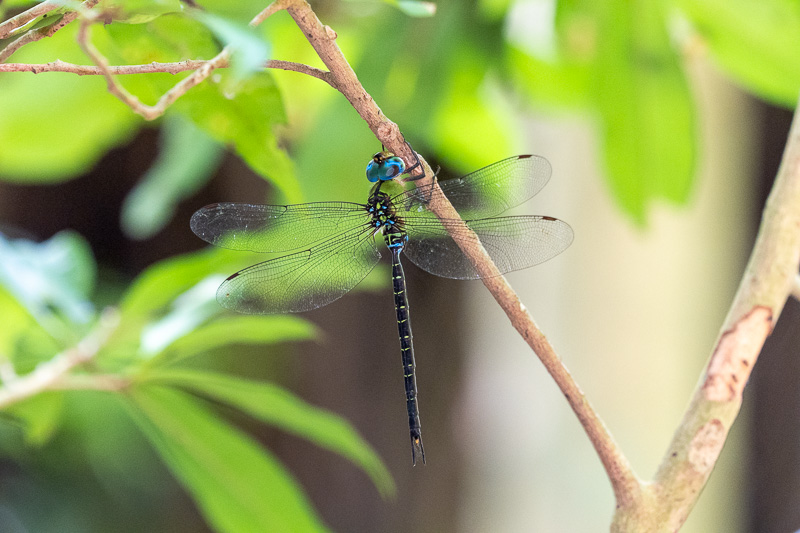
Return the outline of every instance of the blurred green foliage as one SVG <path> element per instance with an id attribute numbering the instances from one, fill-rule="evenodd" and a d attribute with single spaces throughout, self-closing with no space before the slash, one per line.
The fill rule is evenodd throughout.
<path id="1" fill-rule="evenodd" d="M 170 469 L 193 496 L 207 520 L 221 531 L 267 530 L 282 522 L 288 531 L 324 530 L 296 483 L 267 450 L 214 413 L 200 395 L 228 404 L 252 417 L 295 434 L 346 457 L 365 470 L 385 496 L 394 492 L 391 478 L 377 455 L 346 421 L 308 405 L 276 385 L 244 380 L 218 373 L 180 370 L 185 359 L 201 353 L 250 344 L 264 346 L 276 343 L 313 339 L 318 335 L 313 325 L 298 317 L 224 315 L 215 300 L 216 288 L 223 276 L 213 273 L 233 265 L 216 254 L 204 252 L 161 262 L 142 274 L 123 296 L 119 306 L 119 324 L 98 351 L 91 368 L 75 374 L 86 382 L 112 375 L 132 382 L 120 392 L 127 410 Z M 0 276 L 0 299 L 9 318 L 0 337 L 0 354 L 18 373 L 28 372 L 79 343 L 83 334 L 104 324 L 90 300 L 96 266 L 84 240 L 72 233 L 61 233 L 42 243 L 0 240 L 3 261 Z M 64 421 L 63 393 L 49 392 L 9 406 L 6 411 L 29 444 L 43 446 Z"/>
<path id="2" fill-rule="evenodd" d="M 800 4 L 794 0 L 676 1 L 495 0 L 424 2 L 389 0 L 382 2 L 315 2 L 320 18 L 337 30 L 339 44 L 367 90 L 418 150 L 459 172 L 476 168 L 526 147 L 519 116 L 532 108 L 541 113 L 589 112 L 596 121 L 606 167 L 607 189 L 625 215 L 643 225 L 654 202 L 686 203 L 694 187 L 697 153 L 696 110 L 682 64 L 686 56 L 704 49 L 742 86 L 770 102 L 793 107 L 800 85 Z M 117 392 L 45 392 L 5 407 L 0 439 L 5 454 L 22 458 L 27 447 L 45 447 L 65 434 L 79 435 L 86 443 L 78 452 L 102 473 L 122 468 L 103 455 L 103 438 L 140 432 L 195 501 L 208 522 L 219 531 L 326 529 L 291 475 L 254 439 L 219 416 L 211 402 L 231 407 L 254 419 L 297 435 L 344 456 L 367 473 L 384 496 L 393 493 L 392 481 L 379 458 L 346 421 L 310 406 L 276 385 L 190 367 L 191 359 L 203 353 L 315 339 L 316 328 L 299 317 L 252 317 L 224 315 L 213 298 L 222 277 L 256 261 L 248 254 L 211 250 L 158 262 L 131 283 L 118 302 L 119 324 L 100 348 L 92 365 L 75 375 L 88 381 L 110 375 L 130 384 Z M 202 13 L 177 0 L 107 0 L 100 4 L 115 20 L 91 28 L 92 43 L 115 65 L 211 58 L 227 43 L 234 47 L 233 69 L 218 72 L 180 98 L 159 122 L 162 152 L 126 201 L 120 220 L 129 237 L 143 239 L 158 233 L 173 216 L 176 206 L 210 179 L 226 147 L 272 184 L 279 200 L 364 200 L 363 162 L 379 145 L 349 104 L 326 84 L 299 74 L 263 72 L 257 68 L 267 56 L 322 66 L 290 18 L 281 12 L 253 31 L 246 23 L 267 4 L 262 1 L 197 0 Z M 108 152 L 148 125 L 109 93 L 102 77 L 55 73 L 3 73 L 0 82 L 0 180 L 41 185 L 79 177 Z M 75 233 L 63 232 L 42 243 L 0 238 L 0 365 L 4 382 L 25 374 L 76 346 L 103 321 L 95 304 L 97 267 L 88 244 Z M 89 62 L 75 42 L 77 26 L 73 23 L 50 37 L 20 48 L 9 61 L 24 63 Z M 151 105 L 185 75 L 161 74 L 123 76 L 118 80 L 142 101 Z M 33 4 L 26 0 L 0 2 L 0 20 Z M 115 429 L 100 437 L 96 420 Z M 142 450 L 131 445 L 125 452 L 133 456 Z M 132 484 L 142 473 L 126 472 Z M 127 412 L 135 426 L 120 421 Z"/>

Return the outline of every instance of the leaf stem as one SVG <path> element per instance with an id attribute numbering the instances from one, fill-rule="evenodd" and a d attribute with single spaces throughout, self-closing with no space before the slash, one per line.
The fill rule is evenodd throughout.
<path id="1" fill-rule="evenodd" d="M 47 390 L 70 388 L 65 385 L 70 379 L 69 372 L 76 367 L 91 361 L 105 344 L 119 323 L 119 315 L 115 310 L 107 309 L 102 315 L 96 326 L 86 337 L 73 347 L 56 355 L 50 360 L 37 366 L 32 372 L 21 376 L 5 372 L 3 385 L 0 389 L 0 409 L 4 408 Z"/>

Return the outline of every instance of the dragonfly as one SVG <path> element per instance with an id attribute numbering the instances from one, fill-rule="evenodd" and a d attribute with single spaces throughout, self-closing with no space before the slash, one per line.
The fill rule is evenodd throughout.
<path id="1" fill-rule="evenodd" d="M 375 154 L 366 167 L 367 180 L 374 184 L 365 203 L 327 201 L 289 205 L 259 205 L 240 203 L 217 203 L 201 208 L 191 217 L 191 230 L 207 243 L 228 249 L 266 253 L 288 253 L 235 272 L 220 285 L 216 295 L 220 306 L 245 314 L 271 314 L 308 311 L 330 304 L 354 288 L 373 268 L 381 258 L 378 241 L 383 240 L 390 255 L 394 298 L 400 343 L 412 453 L 412 465 L 425 458 L 417 398 L 415 362 L 407 292 L 401 254 L 422 269 L 434 275 L 454 279 L 479 279 L 481 275 L 456 241 L 482 245 L 502 275 L 547 261 L 565 250 L 573 241 L 573 231 L 567 223 L 549 216 L 496 216 L 532 198 L 548 183 L 552 168 L 545 158 L 534 155 L 521 155 L 504 159 L 459 178 L 418 184 L 425 173 L 400 179 L 420 162 L 407 168 L 403 160 L 387 150 Z M 443 193 L 462 219 L 440 219 L 428 208 L 434 195 Z"/>

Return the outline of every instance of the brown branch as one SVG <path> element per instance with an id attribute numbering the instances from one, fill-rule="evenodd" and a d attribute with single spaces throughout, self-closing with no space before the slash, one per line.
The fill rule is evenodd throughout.
<path id="1" fill-rule="evenodd" d="M 30 30 L 25 33 L 13 41 L 0 51 L 0 62 L 4 61 L 20 48 L 23 46 L 42 39 L 42 38 L 51 36 L 78 17 L 80 11 L 73 11 L 66 14 L 57 22 L 52 25 L 42 29 Z M 80 5 L 81 11 L 87 11 L 94 7 L 100 0 L 86 0 Z"/>
<path id="2" fill-rule="evenodd" d="M 47 390 L 65 389 L 65 380 L 69 380 L 69 373 L 76 367 L 91 361 L 105 344 L 108 339 L 119 323 L 119 314 L 110 309 L 103 313 L 96 327 L 81 341 L 75 346 L 57 355 L 50 360 L 37 366 L 32 372 L 21 376 L 17 376 L 11 372 L 6 371 L 3 385 L 0 389 L 0 409 L 28 398 Z"/>
<path id="3" fill-rule="evenodd" d="M 49 63 L 39 64 L 15 63 L 0 63 L 0 72 L 30 72 L 36 74 L 47 72 L 60 72 L 73 73 L 80 76 L 87 75 L 105 75 L 105 71 L 97 65 L 80 65 L 57 60 Z M 155 62 L 147 64 L 133 65 L 107 66 L 107 72 L 115 76 L 155 73 L 169 73 L 174 74 L 198 69 L 207 64 L 208 60 L 187 60 L 178 62 L 166 63 Z M 265 68 L 277 69 L 302 73 L 314 77 L 331 84 L 331 78 L 329 72 L 304 64 L 280 60 L 269 60 L 264 63 Z M 219 68 L 227 66 L 221 64 Z"/>
<path id="4" fill-rule="evenodd" d="M 25 11 L 1 23 L 0 24 L 0 39 L 5 39 L 18 30 L 37 18 L 59 8 L 59 5 L 45 1 L 36 5 Z"/>
<path id="5" fill-rule="evenodd" d="M 80 76 L 87 75 L 103 75 L 106 73 L 97 65 L 80 65 L 56 60 L 50 63 L 38 64 L 14 63 L 0 63 L 0 72 L 30 72 L 36 74 L 47 72 L 60 72 L 73 73 Z M 200 68 L 208 62 L 207 60 L 187 60 L 182 62 L 164 63 L 154 62 L 149 64 L 135 65 L 107 66 L 107 71 L 113 75 L 125 75 L 155 73 L 168 73 L 175 74 Z"/>
<path id="6" fill-rule="evenodd" d="M 639 498 L 640 483 L 605 426 L 526 309 L 492 261 L 474 234 L 465 236 L 463 231 L 450 233 L 478 271 L 484 284 L 505 312 L 514 326 L 528 343 L 561 389 L 593 444 L 610 478 L 618 504 L 627 505 Z M 331 85 L 343 94 L 385 146 L 402 157 L 409 165 L 416 160 L 395 123 L 389 120 L 362 86 L 335 41 L 337 33 L 321 23 L 305 0 L 283 0 L 283 4 L 330 71 Z M 462 230 L 466 228 L 455 210 L 437 186 L 428 207 L 451 229 L 459 225 Z M 429 166 L 422 160 L 428 177 L 433 175 Z"/>
<path id="7" fill-rule="evenodd" d="M 640 508 L 617 509 L 613 531 L 676 531 L 683 523 L 697 500 L 718 458 L 728 433 L 741 407 L 743 390 L 764 343 L 780 314 L 795 281 L 800 263 L 800 114 L 796 111 L 779 171 L 765 208 L 756 242 L 744 275 L 703 376 L 658 470 L 654 482 L 647 487 L 648 494 Z"/>

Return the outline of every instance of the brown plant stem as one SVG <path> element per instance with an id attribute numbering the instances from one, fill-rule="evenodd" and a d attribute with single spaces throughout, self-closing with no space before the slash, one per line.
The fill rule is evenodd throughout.
<path id="1" fill-rule="evenodd" d="M 82 65 L 56 60 L 52 62 L 40 64 L 16 63 L 0 63 L 0 72 L 29 72 L 35 74 L 50 72 L 61 72 L 72 73 L 80 76 L 87 75 L 105 75 L 104 69 L 96 65 Z M 155 73 L 168 73 L 175 74 L 199 69 L 208 63 L 208 60 L 187 60 L 178 62 L 164 63 L 156 62 L 138 65 L 111 65 L 107 67 L 107 72 L 115 76 Z M 264 63 L 264 68 L 292 71 L 315 77 L 331 85 L 330 74 L 326 71 L 300 63 L 280 60 L 269 60 Z M 219 68 L 228 67 L 227 63 L 221 63 Z"/>
<path id="2" fill-rule="evenodd" d="M 30 30 L 23 34 L 18 38 L 13 41 L 0 51 L 0 62 L 3 62 L 21 47 L 31 43 L 53 35 L 62 28 L 77 18 L 82 10 L 86 12 L 95 6 L 100 0 L 85 0 L 80 6 L 80 10 L 72 11 L 67 13 L 57 22 L 52 25 L 42 29 Z"/>
<path id="3" fill-rule="evenodd" d="M 59 8 L 58 4 L 45 1 L 36 5 L 25 11 L 1 23 L 0 24 L 0 39 L 5 39 L 18 30 L 37 18 Z"/>
<path id="4" fill-rule="evenodd" d="M 764 210 L 756 242 L 738 290 L 724 323 L 712 354 L 687 410 L 667 450 L 653 482 L 646 487 L 647 493 L 638 508 L 619 508 L 614 518 L 612 531 L 629 532 L 672 532 L 678 530 L 695 504 L 715 465 L 731 427 L 741 407 L 742 394 L 763 345 L 779 316 L 795 281 L 800 263 L 800 114 L 796 110 L 778 174 Z"/>

